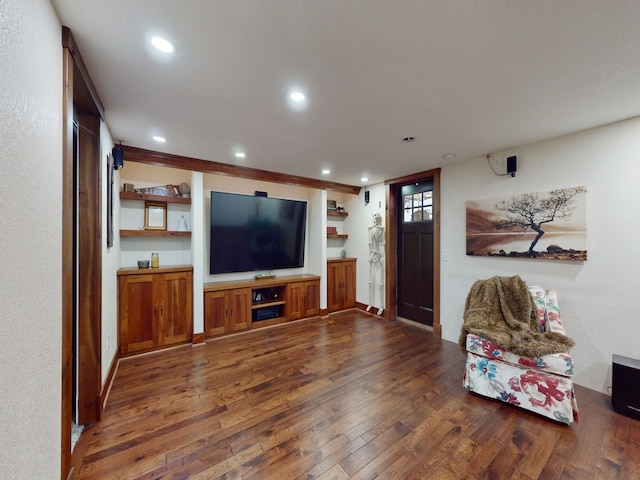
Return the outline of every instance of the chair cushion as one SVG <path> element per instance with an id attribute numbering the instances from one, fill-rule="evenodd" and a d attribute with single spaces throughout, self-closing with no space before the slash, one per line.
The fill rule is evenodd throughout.
<path id="1" fill-rule="evenodd" d="M 572 357 L 567 353 L 561 353 L 545 355 L 540 357 L 524 357 L 505 350 L 498 345 L 488 340 L 473 334 L 468 334 L 466 344 L 467 351 L 492 359 L 546 372 L 550 372 L 567 377 L 572 377 L 574 369 L 574 363 Z"/>

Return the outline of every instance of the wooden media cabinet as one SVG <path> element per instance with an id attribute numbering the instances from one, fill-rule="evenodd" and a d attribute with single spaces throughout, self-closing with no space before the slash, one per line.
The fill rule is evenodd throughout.
<path id="1" fill-rule="evenodd" d="M 320 276 L 304 274 L 268 278 L 208 283 L 204 285 L 204 327 L 206 339 L 213 337 L 319 315 L 319 302 Z"/>

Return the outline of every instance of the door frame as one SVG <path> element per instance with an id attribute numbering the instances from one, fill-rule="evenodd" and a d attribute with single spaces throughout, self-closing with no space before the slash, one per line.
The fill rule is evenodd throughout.
<path id="1" fill-rule="evenodd" d="M 433 276 L 433 335 L 438 338 L 442 337 L 440 317 L 440 184 L 440 168 L 390 180 L 385 182 L 386 207 L 385 258 L 386 271 L 385 272 L 386 284 L 385 292 L 387 308 L 384 313 L 385 320 L 397 320 L 397 290 L 398 286 L 397 277 L 397 231 L 399 219 L 398 214 L 398 187 L 406 184 L 428 180 L 433 180 Z"/>
<path id="2" fill-rule="evenodd" d="M 69 29 L 62 26 L 62 117 L 62 242 L 61 261 L 62 265 L 61 360 L 61 478 L 66 479 L 72 475 L 71 429 L 73 405 L 73 348 L 74 300 L 74 271 L 79 264 L 82 269 L 85 286 L 78 293 L 78 356 L 76 360 L 78 384 L 78 409 L 84 411 L 87 423 L 99 420 L 102 408 L 101 396 L 101 317 L 102 267 L 102 219 L 101 206 L 102 164 L 100 156 L 100 122 L 104 115 L 104 110 Z M 79 194 L 74 190 L 74 155 L 73 124 L 75 116 L 78 122 L 78 137 L 80 161 L 78 167 L 78 178 Z M 77 194 L 84 207 L 80 211 L 76 228 L 73 219 L 74 198 Z M 77 264 L 74 260 L 74 231 L 78 227 L 80 237 Z"/>

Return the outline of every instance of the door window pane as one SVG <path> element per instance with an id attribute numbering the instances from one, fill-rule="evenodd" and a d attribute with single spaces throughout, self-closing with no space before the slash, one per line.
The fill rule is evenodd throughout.
<path id="1" fill-rule="evenodd" d="M 403 195 L 403 219 L 404 223 L 411 222 L 432 221 L 433 217 L 433 192 L 429 191 Z"/>

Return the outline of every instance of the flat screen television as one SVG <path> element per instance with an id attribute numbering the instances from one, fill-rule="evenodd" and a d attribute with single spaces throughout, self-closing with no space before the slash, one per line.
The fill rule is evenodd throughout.
<path id="1" fill-rule="evenodd" d="M 241 194 L 211 191 L 210 226 L 210 274 L 295 268 L 304 266 L 304 258 L 307 202 Z"/>

